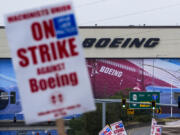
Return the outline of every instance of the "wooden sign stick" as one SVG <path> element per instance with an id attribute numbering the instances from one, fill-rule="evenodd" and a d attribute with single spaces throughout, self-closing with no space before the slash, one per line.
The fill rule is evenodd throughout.
<path id="1" fill-rule="evenodd" d="M 64 120 L 62 119 L 57 119 L 56 122 L 57 129 L 58 131 L 58 135 L 68 135 L 65 133 Z"/>

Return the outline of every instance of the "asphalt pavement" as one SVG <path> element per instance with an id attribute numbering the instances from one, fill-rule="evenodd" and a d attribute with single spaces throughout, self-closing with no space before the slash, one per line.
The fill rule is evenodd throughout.
<path id="1" fill-rule="evenodd" d="M 150 133 L 150 126 L 144 126 L 146 127 L 135 128 L 127 130 L 127 134 L 130 135 L 149 135 Z"/>
<path id="2" fill-rule="evenodd" d="M 163 127 L 162 130 L 162 135 L 180 135 L 180 127 Z"/>
<path id="3" fill-rule="evenodd" d="M 164 124 L 162 130 L 162 135 L 180 135 L 180 120 L 176 120 L 178 121 L 171 122 L 167 122 L 165 126 Z"/>

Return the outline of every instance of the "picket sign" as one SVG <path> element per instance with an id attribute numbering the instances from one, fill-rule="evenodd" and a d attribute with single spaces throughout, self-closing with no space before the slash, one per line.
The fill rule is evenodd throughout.
<path id="1" fill-rule="evenodd" d="M 153 118 L 152 117 L 151 128 L 150 135 L 153 135 L 155 128 L 156 124 L 157 126 L 157 121 Z"/>
<path id="2" fill-rule="evenodd" d="M 26 124 L 36 123 L 39 122 L 58 119 L 75 114 L 81 114 L 90 111 L 95 110 L 95 106 L 92 91 L 83 53 L 82 46 L 80 42 L 77 24 L 75 18 L 72 1 L 62 3 L 58 3 L 50 5 L 18 12 L 12 13 L 5 15 L 5 28 L 13 62 L 20 95 Z M 62 125 L 63 122 L 61 120 L 56 123 Z"/>
<path id="3" fill-rule="evenodd" d="M 127 134 L 122 121 L 118 121 L 118 122 L 113 123 L 110 125 L 113 133 L 115 135 L 127 135 Z"/>
<path id="4" fill-rule="evenodd" d="M 162 133 L 162 127 L 159 125 L 157 125 L 157 121 L 153 118 L 152 119 L 151 128 L 150 135 L 161 135 Z"/>
<path id="5" fill-rule="evenodd" d="M 111 129 L 107 124 L 99 133 L 99 135 L 114 135 Z"/>
<path id="6" fill-rule="evenodd" d="M 153 135 L 161 135 L 162 133 L 162 127 L 158 125 L 155 126 L 155 131 Z"/>

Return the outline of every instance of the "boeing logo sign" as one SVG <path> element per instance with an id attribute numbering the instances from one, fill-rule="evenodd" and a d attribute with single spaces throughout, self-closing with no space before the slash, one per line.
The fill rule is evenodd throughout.
<path id="1" fill-rule="evenodd" d="M 160 42 L 160 38 L 98 38 L 100 39 L 94 38 L 85 38 L 83 42 L 82 43 L 83 47 L 85 48 L 89 48 L 93 47 L 98 48 L 120 48 L 118 47 L 123 48 L 134 48 L 132 47 L 138 48 L 142 47 L 147 48 L 152 48 L 156 47 L 159 43 Z"/>
<path id="2" fill-rule="evenodd" d="M 84 26 L 79 28 L 79 33 L 81 37 L 81 45 L 83 46 L 84 52 L 86 58 L 180 58 L 180 52 L 179 54 L 180 46 L 180 36 L 179 38 L 180 30 L 179 26 L 135 26 L 131 27 L 123 26 Z M 62 17 L 60 22 L 54 18 L 52 19 L 54 31 L 47 30 L 54 33 L 54 38 L 59 37 L 65 37 L 69 32 L 69 29 L 62 32 L 61 28 L 54 26 L 60 23 L 60 27 L 63 27 L 64 22 L 66 22 L 66 15 L 62 22 Z M 0 57 L 6 58 L 10 58 L 10 54 L 7 47 L 7 41 L 3 37 L 0 41 Z M 0 29 L 0 37 L 5 34 L 4 29 Z M 77 33 L 72 28 L 70 31 L 73 33 Z M 72 20 L 71 14 L 68 18 Z M 72 21 L 71 25 L 73 28 L 74 24 Z M 59 36 L 60 32 L 62 35 Z"/>

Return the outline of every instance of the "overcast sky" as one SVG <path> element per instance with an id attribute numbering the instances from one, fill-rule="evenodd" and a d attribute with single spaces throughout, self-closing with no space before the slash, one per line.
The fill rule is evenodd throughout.
<path id="1" fill-rule="evenodd" d="M 142 24 L 151 25 L 180 25 L 180 0 L 73 0 L 74 5 L 75 7 L 75 11 L 79 27 L 80 26 L 87 26 L 91 25 L 92 26 L 96 24 L 99 25 L 144 25 Z M 36 7 L 53 3 L 65 1 L 66 0 L 1 0 L 0 9 L 0 25 L 4 27 L 4 23 L 3 16 L 5 13 L 17 11 L 34 7 Z"/>

